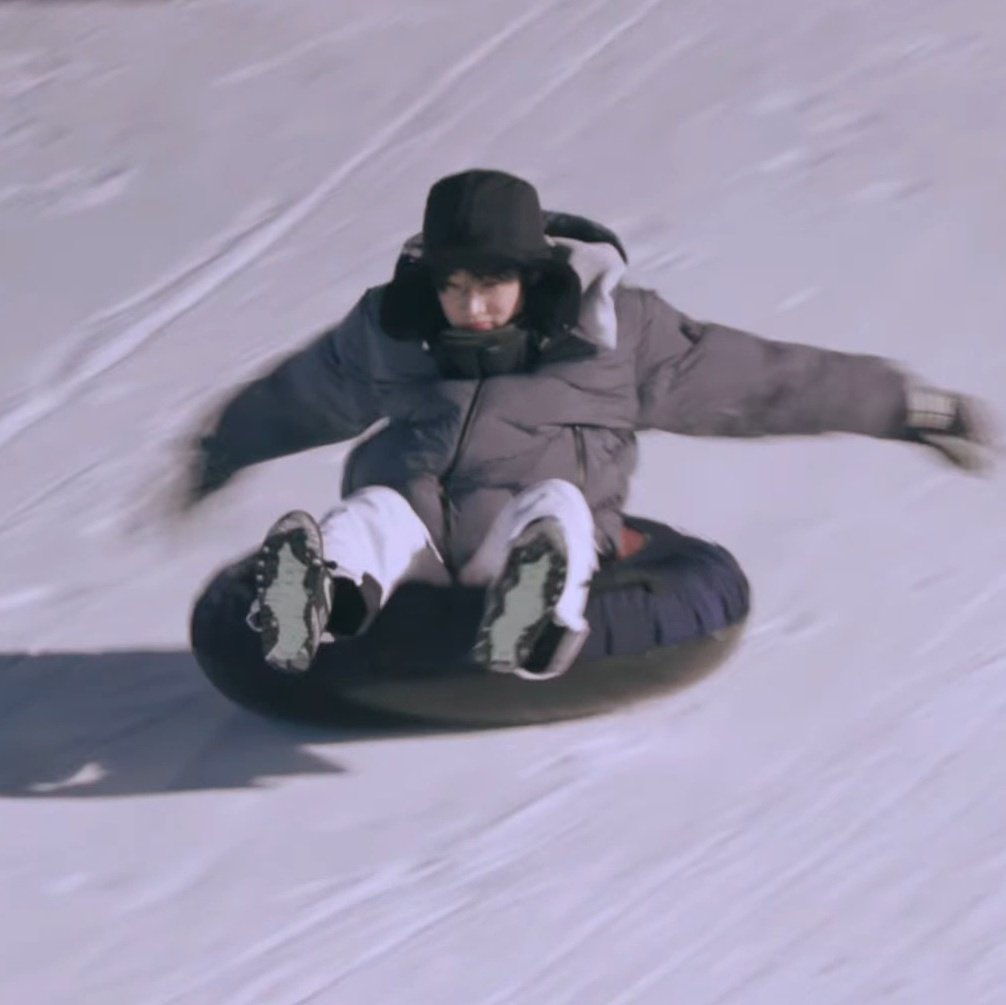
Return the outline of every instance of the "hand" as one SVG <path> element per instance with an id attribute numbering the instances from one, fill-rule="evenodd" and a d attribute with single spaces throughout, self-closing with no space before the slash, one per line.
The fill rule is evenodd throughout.
<path id="1" fill-rule="evenodd" d="M 978 399 L 930 387 L 913 386 L 909 388 L 907 399 L 906 439 L 937 449 L 949 462 L 962 469 L 974 472 L 988 470 L 992 465 L 994 457 L 1002 452 L 1002 441 L 996 420 L 990 408 Z"/>
<path id="2" fill-rule="evenodd" d="M 183 449 L 183 477 L 178 489 L 176 501 L 178 511 L 183 514 L 187 514 L 212 493 L 223 487 L 234 476 L 235 470 L 227 461 L 217 442 L 213 436 L 198 436 L 187 443 Z"/>

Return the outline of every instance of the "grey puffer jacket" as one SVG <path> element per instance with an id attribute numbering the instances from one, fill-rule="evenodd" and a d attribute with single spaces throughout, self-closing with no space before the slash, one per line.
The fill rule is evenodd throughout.
<path id="1" fill-rule="evenodd" d="M 566 247 L 582 291 L 578 324 L 544 350 L 533 372 L 482 379 L 444 379 L 424 342 L 391 337 L 381 326 L 381 304 L 389 286 L 370 288 L 341 322 L 238 392 L 218 415 L 210 440 L 230 471 L 271 458 L 369 433 L 353 449 L 344 468 L 343 495 L 368 485 L 387 485 L 403 493 L 428 528 L 449 567 L 457 570 L 479 545 L 497 513 L 515 493 L 549 476 L 567 479 L 581 487 L 595 517 L 597 547 L 602 554 L 615 554 L 621 534 L 622 509 L 637 456 L 636 431 L 654 428 L 680 434 L 741 437 L 838 431 L 899 439 L 905 432 L 907 376 L 886 360 L 770 340 L 721 325 L 692 321 L 653 292 L 623 283 L 625 263 L 614 235 L 580 218 L 546 216 L 551 242 Z M 573 219 L 591 240 L 559 236 L 562 221 Z M 419 254 L 415 237 L 402 249 L 405 257 Z"/>

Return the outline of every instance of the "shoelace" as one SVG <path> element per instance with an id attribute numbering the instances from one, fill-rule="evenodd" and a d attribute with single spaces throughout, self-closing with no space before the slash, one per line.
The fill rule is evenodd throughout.
<path id="1" fill-rule="evenodd" d="M 255 632 L 261 634 L 263 630 L 263 627 L 260 620 L 261 606 L 257 597 L 252 602 L 248 613 L 246 616 L 245 621 L 249 628 Z"/>

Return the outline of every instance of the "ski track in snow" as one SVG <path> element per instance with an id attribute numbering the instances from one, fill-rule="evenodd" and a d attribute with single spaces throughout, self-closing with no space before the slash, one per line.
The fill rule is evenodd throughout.
<path id="1" fill-rule="evenodd" d="M 949 618 L 945 626 L 939 631 L 934 633 L 917 652 L 918 656 L 926 655 L 949 640 L 963 628 L 971 618 L 986 611 L 994 600 L 1006 591 L 1006 572 L 994 579 L 985 589 L 980 591 L 971 599 L 963 603 Z M 1006 602 L 998 604 L 1000 611 L 1006 606 Z"/>
<path id="2" fill-rule="evenodd" d="M 481 826 L 471 835 L 442 848 L 435 857 L 418 862 L 406 860 L 392 864 L 328 897 L 267 938 L 260 940 L 234 957 L 209 969 L 196 981 L 163 997 L 151 1000 L 152 1005 L 176 1005 L 198 990 L 203 990 L 220 978 L 299 942 L 309 935 L 319 938 L 323 929 L 335 921 L 352 923 L 353 912 L 388 898 L 398 901 L 414 896 L 417 889 L 430 881 L 437 889 L 441 880 L 456 871 L 459 858 L 469 862 L 475 856 L 476 865 L 467 864 L 463 872 L 465 883 L 478 882 L 512 863 L 512 857 L 501 850 L 507 836 L 544 816 L 549 820 L 548 812 L 554 804 L 567 805 L 584 783 L 564 782 L 524 801 L 500 817 Z M 356 973 L 467 906 L 471 901 L 470 896 L 458 897 L 458 881 L 455 877 L 448 885 L 446 894 L 452 901 L 447 907 L 437 909 L 434 917 L 423 911 L 422 920 L 413 925 L 395 929 L 393 934 L 341 969 L 326 975 L 324 987 L 316 989 L 309 998 L 289 999 L 289 1005 L 297 1005 L 324 991 L 329 991 Z M 522 855 L 523 844 L 518 839 L 510 843 Z"/>
<path id="3" fill-rule="evenodd" d="M 567 60 L 563 69 L 552 76 L 545 87 L 537 89 L 532 97 L 518 105 L 516 109 L 508 115 L 502 127 L 487 137 L 490 143 L 510 129 L 514 123 L 524 119 L 570 81 L 587 70 L 593 62 L 634 28 L 639 25 L 656 9 L 663 4 L 665 0 L 649 0 L 627 17 L 617 22 L 610 30 L 606 31 L 591 45 Z M 597 11 L 609 9 L 612 5 L 606 0 L 592 4 L 580 20 L 584 21 Z"/>
<path id="4" fill-rule="evenodd" d="M 3 524 L 0 530 L 0 539 L 17 531 L 26 517 L 37 509 L 40 504 L 50 499 L 61 497 L 68 488 L 99 469 L 102 464 L 112 459 L 112 454 L 107 454 L 100 460 L 90 462 L 55 479 L 18 504 L 4 516 Z"/>
<path id="5" fill-rule="evenodd" d="M 230 86 L 243 83 L 287 66 L 306 55 L 331 44 L 353 40 L 359 40 L 375 30 L 385 30 L 398 24 L 398 19 L 389 20 L 387 14 L 382 15 L 349 23 L 293 46 L 266 59 L 250 62 L 212 80 L 212 86 Z"/>
<path id="6" fill-rule="evenodd" d="M 111 166 L 85 171 L 77 169 L 57 173 L 41 180 L 9 184 L 0 188 L 0 209 L 7 205 L 20 209 L 36 209 L 47 215 L 68 214 L 96 208 L 116 200 L 126 192 L 134 179 L 136 172 L 134 168 L 123 166 Z"/>

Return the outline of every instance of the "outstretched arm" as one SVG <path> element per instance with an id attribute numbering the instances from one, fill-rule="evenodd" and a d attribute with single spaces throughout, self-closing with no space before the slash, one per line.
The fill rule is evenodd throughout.
<path id="1" fill-rule="evenodd" d="M 989 430 L 977 402 L 952 393 L 919 386 L 910 375 L 883 358 L 776 341 L 717 324 L 697 322 L 676 310 L 653 292 L 645 291 L 642 309 L 643 331 L 637 363 L 641 427 L 694 435 L 755 437 L 753 436 L 842 432 L 919 442 L 935 447 L 960 467 L 981 466 L 969 445 L 990 442 Z"/>
<path id="2" fill-rule="evenodd" d="M 645 293 L 643 338 L 637 364 L 641 409 L 641 426 L 694 435 L 755 436 L 842 431 L 884 437 L 901 436 L 907 417 L 907 378 L 900 370 L 879 357 L 847 354 L 808 346 L 774 341 L 726 326 L 693 321 L 650 291 Z"/>
<path id="3" fill-rule="evenodd" d="M 362 299 L 343 321 L 279 363 L 271 371 L 242 387 L 210 418 L 194 444 L 188 504 L 195 503 L 223 485 L 240 469 L 263 461 L 356 437 L 381 417 L 364 368 L 365 305 Z"/>

